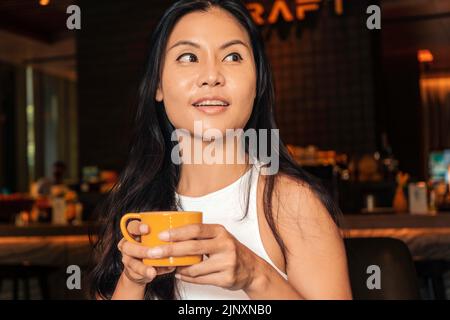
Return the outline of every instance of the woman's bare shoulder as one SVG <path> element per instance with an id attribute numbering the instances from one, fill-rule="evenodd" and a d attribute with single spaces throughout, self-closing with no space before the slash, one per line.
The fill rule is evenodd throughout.
<path id="1" fill-rule="evenodd" d="M 298 178 L 290 176 L 284 173 L 279 172 L 276 177 L 272 199 L 274 213 L 274 217 L 278 221 L 280 229 L 290 230 L 297 232 L 299 229 L 303 235 L 309 235 L 313 236 L 324 232 L 334 234 L 339 232 L 332 216 L 322 202 L 319 196 L 312 186 Z"/>

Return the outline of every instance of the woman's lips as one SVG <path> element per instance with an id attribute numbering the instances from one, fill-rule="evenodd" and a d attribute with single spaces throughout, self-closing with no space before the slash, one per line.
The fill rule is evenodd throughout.
<path id="1" fill-rule="evenodd" d="M 224 112 L 228 107 L 229 109 L 229 105 L 227 106 L 222 106 L 216 105 L 218 106 L 194 106 L 194 108 L 198 110 L 207 114 L 216 114 Z"/>

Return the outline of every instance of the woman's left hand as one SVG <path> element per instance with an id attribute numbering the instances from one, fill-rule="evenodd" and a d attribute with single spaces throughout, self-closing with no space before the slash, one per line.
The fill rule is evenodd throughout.
<path id="1" fill-rule="evenodd" d="M 161 240 L 174 242 L 173 243 L 152 248 L 155 255 L 148 256 L 151 258 L 162 258 L 172 256 L 205 255 L 209 258 L 201 262 L 190 266 L 177 267 L 178 278 L 184 281 L 199 284 L 206 284 L 213 285 L 232 290 L 248 289 L 254 283 L 256 269 L 256 265 L 259 261 L 258 256 L 249 249 L 228 232 L 225 227 L 219 224 L 192 224 L 162 232 L 159 236 Z"/>

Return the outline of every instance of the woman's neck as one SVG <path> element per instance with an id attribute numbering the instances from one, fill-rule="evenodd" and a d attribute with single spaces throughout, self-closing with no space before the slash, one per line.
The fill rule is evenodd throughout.
<path id="1" fill-rule="evenodd" d="M 237 157 L 234 157 L 230 164 L 225 161 L 225 163 L 217 163 L 209 164 L 204 161 L 201 163 L 181 163 L 181 169 L 180 178 L 177 189 L 177 193 L 182 195 L 196 197 L 202 196 L 221 189 L 229 185 L 237 180 L 247 172 L 250 167 L 248 154 L 244 154 L 242 161 L 237 161 Z M 224 159 L 226 159 L 226 146 L 224 142 L 223 149 Z M 237 148 L 237 144 L 233 144 L 236 146 L 230 149 L 235 151 L 234 155 L 237 155 Z M 202 150 L 204 150 L 208 143 L 202 143 Z"/>

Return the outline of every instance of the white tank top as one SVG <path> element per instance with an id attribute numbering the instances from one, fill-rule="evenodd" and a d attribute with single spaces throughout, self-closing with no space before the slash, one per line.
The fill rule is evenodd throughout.
<path id="1" fill-rule="evenodd" d="M 199 211 L 203 212 L 203 222 L 209 224 L 222 224 L 235 238 L 273 266 L 286 280 L 288 276 L 275 266 L 265 249 L 262 242 L 259 229 L 257 213 L 256 196 L 258 178 L 262 168 L 260 163 L 258 162 L 237 180 L 224 188 L 200 197 L 191 197 L 175 194 L 176 198 L 181 206 L 177 206 L 179 210 L 192 211 Z M 185 300 L 227 300 L 231 299 L 242 300 L 248 300 L 249 298 L 243 290 L 230 290 L 211 285 L 202 285 L 176 280 L 180 295 L 180 299 Z M 242 220 L 246 210 L 246 200 L 248 192 L 248 182 L 251 181 L 247 216 Z M 205 255 L 203 259 L 208 259 Z"/>

